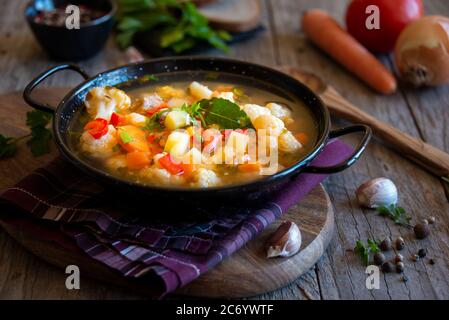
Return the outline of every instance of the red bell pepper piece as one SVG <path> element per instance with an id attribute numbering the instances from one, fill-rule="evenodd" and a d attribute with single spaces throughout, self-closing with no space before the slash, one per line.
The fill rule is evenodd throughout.
<path id="1" fill-rule="evenodd" d="M 115 127 L 125 124 L 126 120 L 125 116 L 119 114 L 114 112 L 111 116 L 110 123 L 112 125 Z"/>
<path id="2" fill-rule="evenodd" d="M 108 130 L 108 121 L 102 118 L 98 118 L 89 122 L 84 126 L 84 130 L 90 133 L 93 138 L 98 139 L 107 134 Z"/>
<path id="3" fill-rule="evenodd" d="M 184 170 L 181 164 L 177 164 L 172 161 L 170 154 L 168 154 L 163 157 L 159 159 L 159 164 L 164 168 L 170 173 L 174 175 L 180 175 L 184 173 Z"/>
<path id="4" fill-rule="evenodd" d="M 158 106 L 152 108 L 146 111 L 147 115 L 151 117 L 152 116 L 156 113 L 163 109 L 164 109 L 168 108 L 168 105 L 164 103 L 165 104 L 162 104 Z"/>

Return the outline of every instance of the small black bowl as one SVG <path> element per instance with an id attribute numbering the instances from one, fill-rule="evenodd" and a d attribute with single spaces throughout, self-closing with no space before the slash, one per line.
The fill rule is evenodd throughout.
<path id="1" fill-rule="evenodd" d="M 32 0 L 26 7 L 25 12 L 25 16 L 28 23 L 37 40 L 50 57 L 57 60 L 64 60 L 77 61 L 89 58 L 96 54 L 103 48 L 114 25 L 114 18 L 116 11 L 116 5 L 114 1 L 110 0 L 99 0 L 95 1 L 83 0 L 73 0 L 69 1 L 59 0 Z M 40 8 L 59 7 L 70 4 L 77 5 L 83 5 L 96 10 L 104 11 L 104 15 L 94 20 L 81 24 L 79 29 L 69 29 L 64 26 L 49 25 L 35 22 L 34 19 L 38 13 Z"/>

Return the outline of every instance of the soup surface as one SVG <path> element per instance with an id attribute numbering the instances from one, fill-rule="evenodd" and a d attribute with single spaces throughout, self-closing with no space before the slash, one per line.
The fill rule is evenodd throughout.
<path id="1" fill-rule="evenodd" d="M 198 81 L 184 81 L 165 83 L 161 81 L 152 81 L 141 88 L 113 87 L 98 87 L 91 90 L 85 98 L 85 110 L 79 116 L 73 131 L 82 132 L 71 141 L 75 149 L 86 160 L 113 175 L 146 185 L 204 188 L 244 183 L 271 175 L 295 163 L 307 154 L 316 143 L 317 129 L 313 116 L 300 101 L 293 101 L 269 91 L 251 86 L 202 79 Z"/>

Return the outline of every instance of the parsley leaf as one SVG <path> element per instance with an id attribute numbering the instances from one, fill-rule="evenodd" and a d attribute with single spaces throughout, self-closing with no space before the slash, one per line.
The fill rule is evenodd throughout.
<path id="1" fill-rule="evenodd" d="M 27 144 L 30 148 L 33 155 L 37 157 L 45 154 L 49 152 L 50 151 L 49 144 L 49 143 L 52 139 L 52 132 L 48 129 L 44 127 L 36 127 L 32 129 L 31 138 L 31 139 L 27 141 Z"/>
<path id="2" fill-rule="evenodd" d="M 0 159 L 3 159 L 11 157 L 16 153 L 17 148 L 16 144 L 16 140 L 13 138 L 5 136 L 0 134 Z"/>
<path id="3" fill-rule="evenodd" d="M 27 113 L 26 125 L 30 127 L 31 131 L 31 139 L 27 141 L 27 144 L 30 148 L 34 156 L 40 156 L 49 152 L 50 151 L 49 144 L 52 138 L 52 131 L 46 128 L 52 118 L 52 114 L 38 110 L 34 110 Z"/>
<path id="4" fill-rule="evenodd" d="M 370 259 L 370 255 L 376 253 L 380 252 L 380 248 L 378 246 L 377 242 L 373 239 L 368 239 L 367 241 L 367 245 L 366 245 L 361 241 L 360 240 L 356 241 L 356 246 L 355 244 L 354 250 L 355 254 L 359 255 L 365 265 L 369 265 Z"/>
<path id="5" fill-rule="evenodd" d="M 231 40 L 230 34 L 224 31 L 217 31 L 210 27 L 207 19 L 199 12 L 194 4 L 189 1 L 167 0 L 118 0 L 119 8 L 117 30 L 118 28 L 117 42 L 123 48 L 128 47 L 132 42 L 135 34 L 141 32 L 150 32 L 155 34 L 155 39 L 160 42 L 155 45 L 158 45 L 162 48 L 168 48 L 178 53 L 185 51 L 194 47 L 202 42 L 208 43 L 214 47 L 226 52 L 228 51 L 228 47 L 225 41 Z"/>
<path id="6" fill-rule="evenodd" d="M 388 206 L 382 206 L 378 208 L 377 209 L 377 210 L 381 216 L 389 217 L 389 218 L 393 220 L 396 224 L 408 227 L 410 227 L 410 225 L 411 217 L 407 215 L 405 209 L 401 207 L 394 204 L 392 204 Z"/>

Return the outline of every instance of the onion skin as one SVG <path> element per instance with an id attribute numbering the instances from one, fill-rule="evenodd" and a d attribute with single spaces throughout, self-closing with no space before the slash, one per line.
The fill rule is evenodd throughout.
<path id="1" fill-rule="evenodd" d="M 395 59 L 398 70 L 403 79 L 417 87 L 424 86 L 437 86 L 449 82 L 449 18 L 441 16 L 426 16 L 408 25 L 403 31 L 398 39 L 395 50 Z"/>

